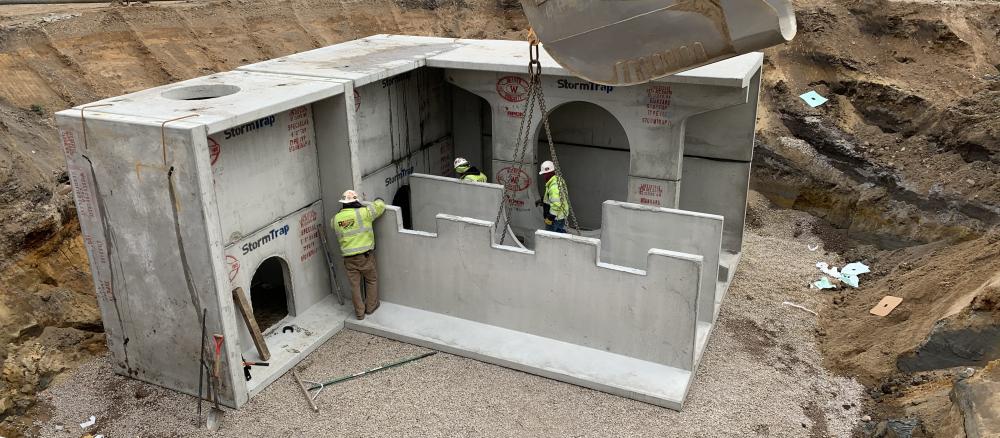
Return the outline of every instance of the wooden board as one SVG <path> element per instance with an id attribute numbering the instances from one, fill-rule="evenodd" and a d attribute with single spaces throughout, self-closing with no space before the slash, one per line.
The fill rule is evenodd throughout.
<path id="1" fill-rule="evenodd" d="M 258 325 L 254 317 L 248 300 L 244 292 L 240 286 L 233 290 L 233 298 L 249 330 L 255 346 L 262 361 L 266 361 L 270 359 L 270 354 Z"/>
<path id="2" fill-rule="evenodd" d="M 903 299 L 899 297 L 891 296 L 885 296 L 877 305 L 870 310 L 871 314 L 883 317 L 888 315 L 901 303 Z"/>

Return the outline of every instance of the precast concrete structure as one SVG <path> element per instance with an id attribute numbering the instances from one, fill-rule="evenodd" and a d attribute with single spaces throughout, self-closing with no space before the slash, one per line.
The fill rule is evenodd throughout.
<path id="1" fill-rule="evenodd" d="M 237 408 L 345 326 L 415 343 L 677 409 L 681 407 L 740 255 L 762 59 L 760 54 L 745 55 L 643 85 L 623 88 L 599 86 L 570 76 L 542 51 L 543 84 L 556 151 L 584 237 L 542 232 L 538 164 L 551 156 L 538 111 L 525 111 L 527 46 L 522 42 L 378 35 L 77 107 L 56 114 L 115 372 L 191 394 L 197 393 L 201 314 L 206 313 L 207 332 L 224 336 L 221 402 Z M 350 290 L 335 240 L 328 249 L 337 268 L 331 276 L 320 234 L 339 208 L 338 198 L 345 188 L 355 188 L 368 200 L 380 197 L 394 204 L 376 226 L 382 308 L 364 321 L 354 321 L 352 306 L 337 304 L 335 289 Z M 242 361 L 260 359 L 232 296 L 237 287 L 246 292 L 271 354 L 270 367 L 255 367 L 244 380 Z M 456 181 L 451 166 L 456 155 L 466 157 L 489 175 L 491 184 Z M 516 141 L 522 121 L 535 126 L 527 144 Z"/>

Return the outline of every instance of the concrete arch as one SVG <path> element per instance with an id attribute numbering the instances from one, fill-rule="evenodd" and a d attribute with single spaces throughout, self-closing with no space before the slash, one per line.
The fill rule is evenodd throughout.
<path id="1" fill-rule="evenodd" d="M 595 230 L 601 227 L 602 203 L 607 200 L 626 201 L 628 196 L 628 180 L 630 164 L 630 141 L 622 123 L 611 111 L 597 104 L 583 100 L 560 103 L 549 111 L 549 122 L 555 148 L 560 162 L 561 170 L 569 187 L 571 202 L 582 229 Z M 536 169 L 540 163 L 551 158 L 544 126 L 541 122 L 535 131 L 536 147 Z M 540 191 L 544 190 L 544 183 L 535 171 Z"/>
<path id="2" fill-rule="evenodd" d="M 261 331 L 265 330 L 279 320 L 288 315 L 295 315 L 294 291 L 289 264 L 282 256 L 272 255 L 261 261 L 254 269 L 249 286 L 249 294 L 255 317 L 258 321 Z M 275 312 L 280 312 L 283 308 L 284 314 L 271 323 L 267 318 L 263 318 L 261 312 L 265 312 L 269 316 Z M 281 275 L 281 283 L 277 284 L 276 275 Z M 280 291 L 283 297 L 273 296 Z M 284 306 L 280 306 L 283 298 Z"/>

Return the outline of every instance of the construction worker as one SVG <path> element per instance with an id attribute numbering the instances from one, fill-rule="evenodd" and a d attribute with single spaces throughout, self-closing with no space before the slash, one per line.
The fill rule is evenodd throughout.
<path id="1" fill-rule="evenodd" d="M 459 157 L 454 160 L 454 168 L 460 180 L 480 182 L 487 182 L 488 177 L 477 168 L 473 166 L 464 158 Z"/>
<path id="2" fill-rule="evenodd" d="M 363 204 L 354 190 L 346 190 L 339 202 L 343 205 L 341 210 L 335 215 L 330 224 L 337 236 L 347 273 L 352 289 L 352 299 L 357 320 L 363 320 L 366 314 L 372 314 L 380 305 L 377 287 L 376 259 L 374 254 L 375 240 L 373 222 L 385 212 L 385 202 L 380 198 L 376 198 L 374 202 Z M 361 279 L 365 281 L 367 297 L 363 301 L 361 291 Z"/>
<path id="3" fill-rule="evenodd" d="M 545 183 L 544 195 L 542 199 L 544 220 L 546 225 L 545 230 L 561 233 L 566 233 L 565 222 L 569 212 L 569 199 L 563 199 L 563 194 L 567 193 L 566 184 L 564 180 L 556 174 L 553 161 L 545 161 L 541 165 L 539 174 L 542 176 Z"/>

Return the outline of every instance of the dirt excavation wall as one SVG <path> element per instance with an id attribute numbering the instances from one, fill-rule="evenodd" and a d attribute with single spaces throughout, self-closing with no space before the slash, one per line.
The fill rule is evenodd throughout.
<path id="1" fill-rule="evenodd" d="M 831 257 L 840 254 L 870 262 L 879 277 L 857 291 L 820 296 L 830 306 L 818 332 L 832 369 L 880 387 L 882 378 L 908 381 L 922 374 L 895 376 L 896 356 L 918 347 L 945 311 L 934 297 L 970 295 L 996 272 L 995 242 L 982 237 L 949 249 L 949 243 L 912 246 L 955 236 L 977 237 L 997 221 L 997 125 L 1000 6 L 989 2 L 919 2 L 806 0 L 795 2 L 801 32 L 793 43 L 767 51 L 752 184 L 781 206 L 807 211 L 823 219 L 815 227 Z M 477 1 L 424 3 L 383 0 L 365 3 L 323 1 L 169 2 L 132 6 L 64 5 L 9 7 L 0 11 L 0 67 L 10 80 L 0 81 L 0 243 L 0 354 L 8 359 L 0 386 L 0 416 L 9 422 L 31 405 L 35 393 L 79 361 L 103 352 L 104 341 L 85 253 L 52 112 L 67 107 L 377 33 L 523 39 L 525 22 L 511 2 Z M 873 321 L 865 313 L 876 301 L 890 292 L 905 298 L 895 317 Z M 832 100 L 815 110 L 804 106 L 798 95 L 813 88 Z M 928 404 L 920 393 L 919 404 L 884 414 L 921 416 Z M 336 121 L 322 121 L 318 104 L 313 106 L 317 135 Z M 881 407 L 910 403 L 894 396 L 875 397 Z M 693 158 L 686 161 L 683 172 L 705 173 Z M 750 223 L 769 234 L 769 225 L 752 216 Z M 351 182 L 322 182 L 336 192 Z M 746 178 L 734 165 L 725 178 Z M 66 334 L 69 343 L 54 343 L 52 333 Z M 683 186 L 680 208 L 719 213 L 687 206 Z M 971 301 L 950 297 L 944 307 Z M 696 117 L 688 121 L 688 134 L 695 129 Z M 709 123 L 698 137 L 714 132 Z M 727 217 L 725 237 L 734 225 Z M 687 147 L 696 143 L 694 135 L 688 135 Z"/>

